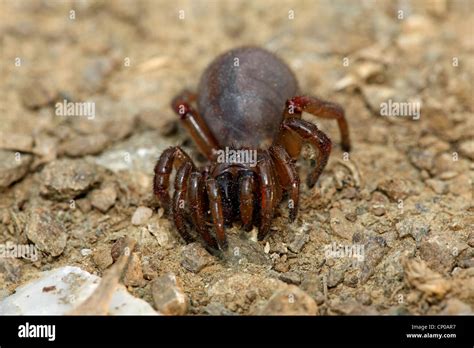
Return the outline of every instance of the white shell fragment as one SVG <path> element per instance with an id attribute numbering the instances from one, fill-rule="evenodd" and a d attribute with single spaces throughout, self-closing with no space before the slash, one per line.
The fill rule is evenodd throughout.
<path id="1" fill-rule="evenodd" d="M 17 288 L 15 293 L 0 301 L 0 315 L 63 315 L 68 313 L 88 298 L 94 291 L 100 282 L 101 278 L 91 274 L 77 267 L 67 266 L 46 272 L 42 272 L 40 278 L 34 280 Z M 116 290 L 109 305 L 109 315 L 154 315 L 159 314 L 148 303 L 129 294 L 123 285 L 119 285 Z"/>

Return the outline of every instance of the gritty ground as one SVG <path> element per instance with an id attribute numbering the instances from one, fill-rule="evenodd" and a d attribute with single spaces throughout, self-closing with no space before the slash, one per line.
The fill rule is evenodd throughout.
<path id="1" fill-rule="evenodd" d="M 1 1 L 0 198 L 0 243 L 33 244 L 41 251 L 39 261 L 0 257 L 0 300 L 41 272 L 69 264 L 101 276 L 115 261 L 114 253 L 126 237 L 137 241 L 124 282 L 131 294 L 147 301 L 164 313 L 177 314 L 455 314 L 472 313 L 474 304 L 474 213 L 473 200 L 474 144 L 473 94 L 474 10 L 472 1 L 218 1 Z M 259 243 L 235 227 L 229 231 L 230 250 L 222 259 L 210 255 L 198 244 L 184 245 L 152 195 L 153 165 L 165 147 L 179 144 L 198 161 L 198 152 L 169 107 L 172 97 L 185 87 L 194 89 L 204 68 L 218 53 L 247 43 L 262 46 L 280 55 L 293 69 L 303 92 L 338 102 L 346 109 L 354 150 L 347 156 L 340 150 L 337 124 L 305 115 L 305 119 L 315 121 L 333 140 L 333 154 L 315 189 L 302 188 L 300 215 L 293 224 L 288 224 L 285 203 L 278 209 L 269 238 Z M 55 103 L 65 100 L 96 103 L 95 118 L 55 115 Z M 421 105 L 420 117 L 380 116 L 381 105 L 389 100 Z M 362 258 L 327 252 L 329 247 L 348 246 L 363 251 Z M 189 300 L 185 305 L 173 306 L 173 296 L 182 292 Z M 299 160 L 300 172 L 306 173 L 309 161 Z M 313 155 L 307 148 L 303 153 L 307 158 Z"/>

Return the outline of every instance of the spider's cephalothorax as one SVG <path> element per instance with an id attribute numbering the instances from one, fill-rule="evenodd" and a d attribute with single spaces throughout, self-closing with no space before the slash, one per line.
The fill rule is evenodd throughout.
<path id="1" fill-rule="evenodd" d="M 171 213 L 176 227 L 183 239 L 188 242 L 200 237 L 208 247 L 215 249 L 226 249 L 225 227 L 239 221 L 246 231 L 258 226 L 258 238 L 263 239 L 269 231 L 274 211 L 284 197 L 289 199 L 289 218 L 292 222 L 297 216 L 299 192 L 299 177 L 294 164 L 300 153 L 303 142 L 309 142 L 317 151 L 317 165 L 307 178 L 308 187 L 313 187 L 325 166 L 331 150 L 331 140 L 313 124 L 302 119 L 302 111 L 319 117 L 337 120 L 341 135 L 343 151 L 350 151 L 349 132 L 343 109 L 339 105 L 308 96 L 296 96 L 298 92 L 297 81 L 288 66 L 275 55 L 263 49 L 254 47 L 245 47 L 232 50 L 216 58 L 207 68 L 200 81 L 198 95 L 185 91 L 173 100 L 172 107 L 179 115 L 182 123 L 196 143 L 199 149 L 209 159 L 209 164 L 203 168 L 197 168 L 190 157 L 179 147 L 171 147 L 164 151 L 155 167 L 154 192 L 166 212 Z M 177 170 L 174 185 L 174 193 L 171 199 L 169 192 L 169 182 L 173 167 Z M 197 109 L 191 105 L 197 101 Z"/>

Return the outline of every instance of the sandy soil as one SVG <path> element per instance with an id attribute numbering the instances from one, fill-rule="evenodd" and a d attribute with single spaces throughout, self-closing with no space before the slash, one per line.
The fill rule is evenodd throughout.
<path id="1" fill-rule="evenodd" d="M 0 257 L 0 299 L 43 271 L 66 265 L 78 266 L 99 276 L 114 263 L 110 251 L 127 236 L 138 242 L 124 281 L 130 293 L 171 314 L 438 314 L 472 313 L 474 302 L 474 225 L 473 211 L 474 136 L 473 99 L 474 6 L 472 1 L 96 1 L 0 1 L 1 62 L 0 139 L 0 243 L 33 244 L 41 251 L 39 261 Z M 304 92 L 340 103 L 346 109 L 354 150 L 347 156 L 340 150 L 337 123 L 304 115 L 305 119 L 314 121 L 334 140 L 333 154 L 315 189 L 301 188 L 301 211 L 295 223 L 288 225 L 285 204 L 278 209 L 270 237 L 257 243 L 235 227 L 229 230 L 230 252 L 223 260 L 210 255 L 197 243 L 185 246 L 151 194 L 153 167 L 160 153 L 169 145 L 180 145 L 199 161 L 197 149 L 179 124 L 169 105 L 172 97 L 184 88 L 195 89 L 201 72 L 218 53 L 247 43 L 262 46 L 280 55 L 292 68 Z M 55 103 L 63 100 L 95 103 L 95 117 L 56 116 Z M 381 111 L 390 101 L 413 106 L 409 116 L 382 116 Z M 167 306 L 176 292 L 183 292 L 189 301 L 181 307 Z M 328 253 L 330 246 L 344 250 L 344 246 L 360 252 L 359 260 L 344 252 Z M 164 299 L 154 294 L 167 286 L 177 290 Z M 304 176 L 310 163 L 301 157 L 298 168 Z M 170 272 L 179 279 L 176 284 L 167 280 Z M 307 158 L 314 155 L 308 148 L 303 152 Z"/>

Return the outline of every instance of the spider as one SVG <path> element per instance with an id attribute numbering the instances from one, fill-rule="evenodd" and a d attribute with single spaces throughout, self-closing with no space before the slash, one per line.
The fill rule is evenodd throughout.
<path id="1" fill-rule="evenodd" d="M 318 117 L 337 120 L 341 136 L 341 146 L 344 151 L 350 151 L 350 142 L 348 126 L 343 109 L 337 104 L 309 96 L 298 96 L 298 86 L 294 75 L 288 66 L 273 53 L 258 47 L 241 47 L 229 51 L 217 57 L 207 68 L 201 78 L 197 95 L 185 90 L 172 100 L 172 108 L 179 115 L 181 123 L 196 143 L 198 148 L 210 163 L 200 168 L 196 166 L 190 156 L 178 146 L 167 148 L 161 155 L 154 169 L 154 193 L 167 214 L 171 215 L 177 230 L 187 243 L 201 237 L 208 249 L 224 251 L 227 247 L 225 228 L 239 221 L 245 231 L 250 231 L 254 226 L 258 227 L 258 239 L 262 240 L 268 234 L 275 209 L 284 199 L 288 198 L 289 222 L 293 222 L 297 216 L 300 182 L 295 162 L 300 154 L 303 143 L 307 142 L 315 148 L 317 162 L 313 170 L 307 176 L 307 184 L 310 189 L 314 186 L 327 163 L 331 148 L 331 140 L 312 123 L 302 119 L 302 111 Z M 172 200 L 169 191 L 170 177 L 174 167 L 176 171 Z"/>

